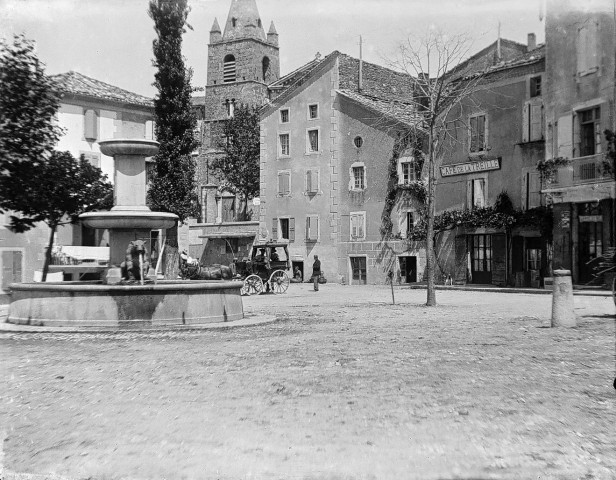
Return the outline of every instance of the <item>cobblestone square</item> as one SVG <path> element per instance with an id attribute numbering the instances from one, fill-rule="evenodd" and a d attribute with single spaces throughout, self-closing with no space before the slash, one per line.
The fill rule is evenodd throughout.
<path id="1" fill-rule="evenodd" d="M 274 314 L 278 321 L 265 325 L 222 330 L 55 334 L 43 333 L 0 333 L 0 359 L 3 381 L 0 402 L 3 478 L 138 479 L 520 479 L 616 479 L 616 421 L 614 304 L 609 296 L 575 296 L 577 329 L 550 329 L 551 296 L 489 292 L 437 291 L 438 307 L 425 308 L 425 291 L 396 287 L 396 304 L 392 306 L 389 286 L 356 287 L 326 284 L 316 293 L 309 284 L 294 284 L 285 295 L 265 295 L 243 298 L 246 315 Z"/>

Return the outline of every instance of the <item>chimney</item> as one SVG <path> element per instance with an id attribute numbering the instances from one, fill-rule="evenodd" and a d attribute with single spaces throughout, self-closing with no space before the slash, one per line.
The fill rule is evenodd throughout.
<path id="1" fill-rule="evenodd" d="M 535 49 L 536 47 L 536 37 L 535 33 L 528 33 L 527 40 L 527 51 L 531 51 Z"/>

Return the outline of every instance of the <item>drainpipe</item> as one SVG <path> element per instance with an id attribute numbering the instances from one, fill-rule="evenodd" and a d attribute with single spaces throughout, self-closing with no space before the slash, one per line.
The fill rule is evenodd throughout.
<path id="1" fill-rule="evenodd" d="M 361 93 L 363 86 L 363 63 L 362 46 L 363 48 L 362 41 L 362 37 L 360 34 L 359 49 L 359 72 L 358 87 L 359 93 Z"/>

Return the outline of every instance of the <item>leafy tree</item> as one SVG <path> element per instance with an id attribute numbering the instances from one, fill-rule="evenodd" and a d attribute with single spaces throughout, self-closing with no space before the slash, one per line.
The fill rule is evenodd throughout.
<path id="1" fill-rule="evenodd" d="M 248 220 L 247 210 L 248 200 L 253 198 L 259 194 L 260 184 L 260 166 L 259 162 L 260 150 L 260 116 L 256 107 L 242 104 L 235 109 L 233 117 L 225 120 L 222 130 L 222 139 L 218 147 L 224 152 L 224 155 L 214 160 L 211 165 L 212 172 L 222 180 L 222 185 L 237 194 L 241 198 L 243 206 L 241 210 L 241 220 Z"/>
<path id="2" fill-rule="evenodd" d="M 49 241 L 43 268 L 42 281 L 46 280 L 50 262 L 54 236 L 59 226 L 76 222 L 79 215 L 89 211 L 112 208 L 113 204 L 113 188 L 99 168 L 93 166 L 81 156 L 79 160 L 75 159 L 70 152 L 60 152 L 54 151 L 49 158 L 41 162 L 34 168 L 25 163 L 13 169 L 14 175 L 8 176 L 0 176 L 0 189 L 3 193 L 0 199 L 0 211 L 12 211 L 16 215 L 11 215 L 10 228 L 17 233 L 25 232 L 35 227 L 37 223 L 43 222 L 50 228 Z"/>
<path id="3" fill-rule="evenodd" d="M 149 15 L 153 20 L 157 38 L 153 41 L 154 65 L 157 69 L 154 85 L 159 91 L 154 101 L 155 110 L 156 137 L 161 147 L 156 156 L 152 182 L 148 191 L 148 203 L 153 210 L 170 212 L 176 214 L 181 222 L 198 215 L 198 209 L 195 176 L 195 164 L 191 154 L 198 147 L 198 142 L 194 137 L 193 132 L 196 126 L 196 118 L 191 108 L 191 90 L 190 83 L 192 71 L 186 68 L 181 50 L 183 32 L 190 27 L 186 22 L 189 11 L 186 0 L 151 0 L 149 4 Z M 165 273 L 168 278 L 177 277 L 178 261 L 177 226 L 167 230 L 167 238 L 165 248 Z"/>
<path id="4" fill-rule="evenodd" d="M 15 36 L 12 43 L 0 40 L 0 176 L 14 175 L 18 169 L 23 172 L 24 163 L 34 169 L 50 155 L 61 134 L 61 130 L 54 124 L 53 118 L 59 108 L 59 96 L 51 79 L 45 75 L 43 66 L 38 60 L 34 51 L 34 44 L 22 36 Z M 0 190 L 0 197 L 6 197 L 6 192 Z"/>

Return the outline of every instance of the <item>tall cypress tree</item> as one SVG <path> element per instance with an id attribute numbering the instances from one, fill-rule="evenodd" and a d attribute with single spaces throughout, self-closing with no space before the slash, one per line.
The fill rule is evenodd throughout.
<path id="1" fill-rule="evenodd" d="M 154 101 L 155 110 L 156 138 L 160 145 L 159 153 L 155 157 L 156 166 L 148 193 L 148 203 L 153 210 L 170 212 L 176 214 L 182 223 L 189 217 L 198 215 L 195 175 L 195 164 L 191 154 L 198 144 L 193 134 L 196 124 L 196 118 L 191 108 L 191 88 L 190 83 L 192 71 L 186 67 L 181 51 L 183 34 L 189 26 L 186 21 L 189 11 L 186 0 L 151 0 L 149 4 L 149 15 L 153 20 L 157 38 L 153 41 L 154 65 L 157 69 L 154 85 L 159 91 Z M 165 248 L 165 273 L 167 277 L 176 278 L 178 258 L 177 226 L 168 230 Z"/>

